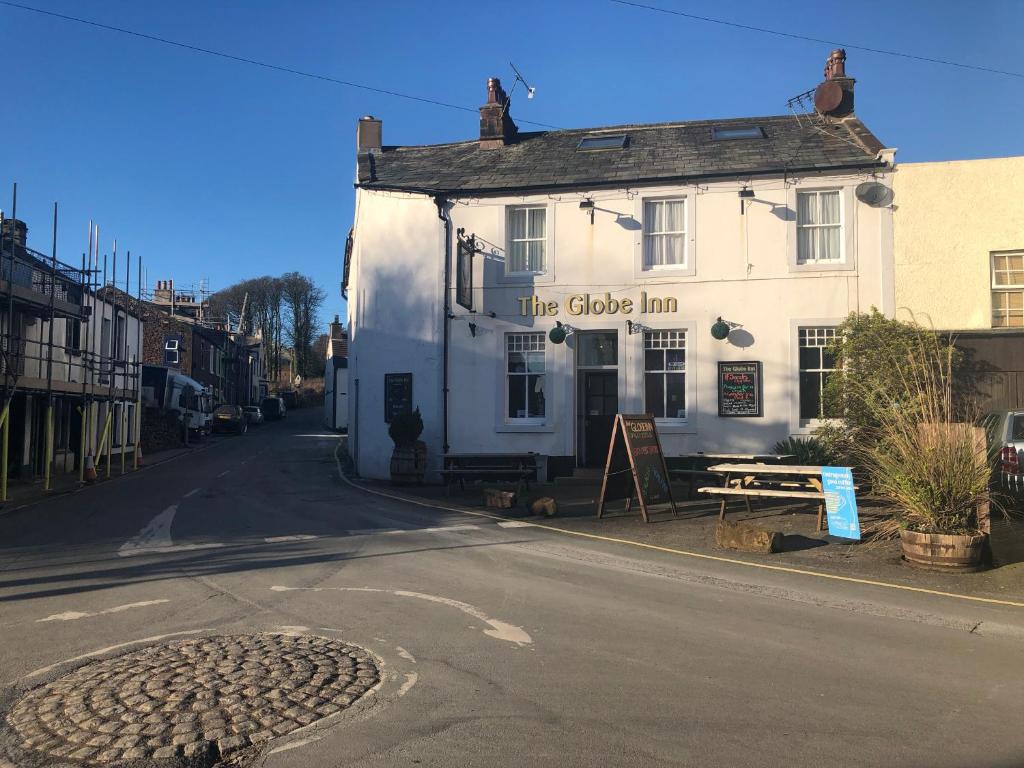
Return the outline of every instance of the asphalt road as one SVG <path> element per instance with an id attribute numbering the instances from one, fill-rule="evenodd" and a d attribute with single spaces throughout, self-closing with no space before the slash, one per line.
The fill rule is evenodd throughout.
<path id="1" fill-rule="evenodd" d="M 333 453 L 339 437 L 323 434 L 316 411 L 298 411 L 277 422 L 125 478 L 0 517 L 0 679 L 8 708 L 31 686 L 58 679 L 81 663 L 183 638 L 280 632 L 342 640 L 371 651 L 380 669 L 380 686 L 329 721 L 263 743 L 247 764 L 266 766 L 785 766 L 1024 766 L 1024 610 L 698 560 L 420 507 L 354 490 L 340 479 Z M 21 764 L 57 765 L 43 758 Z"/>

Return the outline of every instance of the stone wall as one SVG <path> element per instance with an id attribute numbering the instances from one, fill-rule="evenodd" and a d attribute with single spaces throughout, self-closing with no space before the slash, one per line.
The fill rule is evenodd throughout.
<path id="1" fill-rule="evenodd" d="M 183 437 L 180 423 L 175 412 L 164 411 L 154 408 L 145 408 L 142 415 L 141 436 L 143 456 L 169 449 L 183 447 Z"/>

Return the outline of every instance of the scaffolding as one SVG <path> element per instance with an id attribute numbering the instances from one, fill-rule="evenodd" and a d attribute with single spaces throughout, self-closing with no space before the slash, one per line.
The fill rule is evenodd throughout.
<path id="1" fill-rule="evenodd" d="M 53 208 L 52 252 L 48 255 L 27 247 L 27 226 L 17 218 L 17 188 L 15 184 L 10 218 L 0 212 L 0 371 L 3 375 L 3 407 L 0 413 L 0 501 L 7 501 L 10 470 L 26 478 L 42 478 L 44 490 L 52 489 L 54 471 L 77 472 L 79 483 L 87 480 L 85 469 L 90 460 L 110 478 L 115 462 L 125 474 L 129 460 L 137 469 L 141 431 L 141 370 L 142 322 L 139 303 L 141 292 L 141 258 L 136 259 L 134 276 L 138 286 L 133 297 L 131 287 L 133 264 L 130 252 L 120 258 L 114 240 L 112 253 L 101 256 L 99 228 L 90 222 L 87 248 L 78 267 L 57 260 L 57 203 Z"/>

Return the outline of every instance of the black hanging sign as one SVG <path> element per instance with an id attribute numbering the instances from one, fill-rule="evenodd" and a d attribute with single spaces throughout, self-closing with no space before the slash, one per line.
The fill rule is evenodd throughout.
<path id="1" fill-rule="evenodd" d="M 718 416 L 723 417 L 763 417 L 762 402 L 762 364 L 758 361 L 747 361 L 743 362 L 718 362 Z"/>
<path id="2" fill-rule="evenodd" d="M 618 414 L 615 418 L 596 516 L 602 517 L 606 500 L 625 499 L 628 513 L 635 495 L 639 503 L 643 519 L 649 523 L 648 506 L 669 503 L 675 516 L 676 510 L 669 483 L 669 477 L 656 429 L 654 417 L 649 415 L 628 415 Z"/>
<path id="3" fill-rule="evenodd" d="M 456 303 L 469 311 L 473 311 L 473 257 L 476 250 L 475 236 L 471 234 L 468 238 L 463 235 L 464 230 L 460 228 L 457 233 L 458 235 L 456 269 Z"/>
<path id="4" fill-rule="evenodd" d="M 385 375 L 385 422 L 390 423 L 397 416 L 413 412 L 412 373 L 390 373 Z"/>

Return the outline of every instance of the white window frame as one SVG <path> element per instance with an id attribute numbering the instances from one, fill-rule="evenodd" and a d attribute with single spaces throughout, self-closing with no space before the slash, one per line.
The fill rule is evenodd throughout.
<path id="1" fill-rule="evenodd" d="M 837 188 L 835 189 L 817 189 L 797 190 L 797 204 L 796 208 L 797 226 L 797 258 L 798 264 L 830 264 L 841 263 L 845 262 L 844 230 L 842 190 Z M 799 251 L 800 245 L 800 231 L 809 229 L 815 231 L 827 229 L 838 229 L 839 253 L 839 259 L 813 259 L 802 256 Z M 817 212 L 820 217 L 821 211 L 820 201 L 825 194 L 835 195 L 838 201 L 839 222 L 815 224 L 801 224 L 799 220 L 800 205 L 799 200 L 803 197 L 813 196 L 816 202 Z"/>
<path id="2" fill-rule="evenodd" d="M 695 237 L 697 226 L 696 218 L 697 198 L 696 190 L 692 187 L 655 189 L 644 195 L 637 195 L 634 199 L 633 215 L 634 241 L 634 277 L 641 282 L 649 281 L 656 282 L 664 277 L 678 278 L 695 276 L 698 253 Z M 644 227 L 645 203 L 664 200 L 685 200 L 684 212 L 686 231 L 684 251 L 685 263 L 678 265 L 658 265 L 652 268 L 646 267 Z"/>
<path id="3" fill-rule="evenodd" d="M 174 364 L 180 365 L 180 339 L 165 339 L 164 350 L 164 361 L 169 362 L 167 359 L 167 353 L 173 351 L 175 354 Z M 173 343 L 173 347 L 169 346 Z"/>
<path id="4" fill-rule="evenodd" d="M 548 424 L 551 409 L 550 374 L 550 359 L 545 332 L 519 331 L 503 334 L 502 339 L 504 351 L 502 357 L 503 395 L 501 406 L 504 423 L 508 425 L 528 425 L 535 426 Z M 528 370 L 523 373 L 513 373 L 509 371 L 509 355 L 510 351 L 539 352 L 544 353 L 544 416 L 511 417 L 508 413 L 510 390 L 511 377 L 524 378 L 532 374 Z M 532 349 L 528 346 L 522 350 L 510 350 L 510 344 L 513 337 L 532 337 L 532 341 L 540 343 L 539 349 Z M 527 405 L 530 400 L 527 395 Z"/>
<path id="5" fill-rule="evenodd" d="M 654 197 L 645 198 L 643 201 L 641 225 L 641 231 L 643 268 L 648 271 L 685 270 L 689 267 L 689 246 L 688 217 L 690 202 L 686 195 L 678 196 Z M 683 204 L 683 230 L 667 230 L 659 232 L 648 232 L 646 212 L 648 204 L 665 204 L 679 202 Z M 663 237 L 669 235 L 682 235 L 683 247 L 683 259 L 681 263 L 663 264 L 648 264 L 647 259 L 647 243 L 649 237 Z"/>
<path id="6" fill-rule="evenodd" d="M 856 270 L 856 203 L 854 195 L 855 185 L 828 185 L 790 186 L 787 191 L 786 199 L 789 212 L 787 236 L 787 244 L 789 272 L 805 272 L 852 271 Z M 834 192 L 839 191 L 840 203 L 840 260 L 799 261 L 799 253 L 798 194 L 813 192 Z"/>
<path id="7" fill-rule="evenodd" d="M 1022 303 L 1024 303 L 1024 282 L 1019 283 L 997 284 L 996 279 L 996 259 L 1000 257 L 1017 256 L 1024 258 L 1024 250 L 1012 250 L 1008 251 L 994 251 L 990 253 L 990 274 L 991 290 L 990 294 L 991 310 L 990 321 L 993 329 L 1014 328 L 1024 328 L 1024 315 L 1019 325 L 1008 324 L 996 325 L 996 315 L 997 311 L 1005 313 L 1003 317 L 1008 318 L 1012 317 L 1009 309 L 996 308 L 996 296 L 1015 293 L 1022 293 Z M 1012 271 L 1007 271 L 1007 274 L 1012 274 Z M 1024 279 L 1024 271 L 1021 278 Z M 1021 310 L 1023 316 L 1024 310 Z"/>
<path id="8" fill-rule="evenodd" d="M 653 328 L 642 333 L 641 352 L 641 361 L 642 375 L 641 394 L 644 412 L 650 413 L 646 399 L 646 379 L 648 373 L 657 373 L 662 375 L 664 381 L 666 376 L 671 373 L 683 375 L 683 388 L 685 401 L 685 415 L 681 417 L 676 416 L 672 417 L 666 416 L 656 417 L 656 424 L 661 425 L 685 425 L 689 423 L 692 408 L 690 399 L 691 395 L 691 378 L 689 368 L 691 358 L 688 344 L 690 337 L 686 328 Z M 680 349 L 684 351 L 684 362 L 682 370 L 672 371 L 664 368 L 657 371 L 648 371 L 646 364 L 646 351 L 651 350 L 666 350 L 669 349 Z M 649 336 L 655 334 L 674 334 L 681 334 L 682 346 L 666 346 L 648 347 Z M 663 387 L 663 399 L 666 395 L 668 387 Z"/>
<path id="9" fill-rule="evenodd" d="M 528 236 L 517 240 L 514 242 L 539 242 L 543 244 L 543 250 L 541 268 L 537 270 L 516 270 L 506 269 L 506 274 L 510 276 L 528 276 L 543 275 L 547 273 L 549 260 L 549 235 L 550 213 L 546 204 L 525 204 L 506 207 L 506 268 L 510 264 L 513 239 L 512 236 L 511 217 L 523 211 L 527 218 L 527 235 L 528 231 L 529 211 L 537 210 L 543 211 L 545 221 L 544 236 L 532 238 Z"/>

